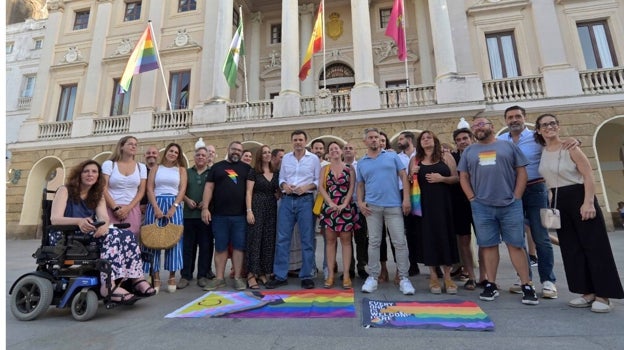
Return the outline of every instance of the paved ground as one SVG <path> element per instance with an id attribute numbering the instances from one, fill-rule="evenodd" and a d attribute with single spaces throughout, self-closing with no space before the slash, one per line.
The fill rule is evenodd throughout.
<path id="1" fill-rule="evenodd" d="M 7 305 L 6 314 L 6 345 L 8 349 L 110 349 L 114 348 L 191 349 L 366 349 L 404 349 L 425 347 L 429 349 L 491 349 L 497 347 L 508 349 L 624 349 L 624 300 L 615 300 L 616 309 L 611 314 L 595 314 L 586 309 L 574 309 L 566 306 L 566 302 L 575 296 L 568 292 L 558 247 L 555 247 L 556 273 L 558 277 L 559 299 L 551 300 L 541 299 L 539 306 L 527 306 L 520 303 L 521 296 L 504 291 L 514 282 L 515 277 L 504 246 L 502 247 L 498 283 L 503 292 L 495 302 L 485 302 L 478 299 L 478 291 L 460 290 L 457 297 L 477 302 L 496 324 L 496 330 L 491 332 L 397 329 L 366 329 L 361 326 L 361 300 L 364 295 L 359 291 L 363 280 L 355 279 L 358 318 L 349 319 L 165 319 L 164 315 L 202 295 L 203 291 L 194 284 L 173 294 L 163 292 L 152 298 L 142 300 L 133 306 L 107 310 L 101 307 L 93 320 L 82 323 L 74 321 L 68 309 L 51 309 L 37 320 L 29 322 L 20 322 L 13 317 Z M 39 242 L 32 240 L 8 240 L 6 244 L 6 303 L 9 299 L 8 290 L 17 277 L 34 269 L 34 261 L 31 257 Z M 411 278 L 417 290 L 416 296 L 403 296 L 394 285 L 387 283 L 369 297 L 385 300 L 444 300 L 448 295 L 436 296 L 428 293 L 426 274 Z M 624 277 L 624 231 L 620 230 L 610 235 L 620 275 Z M 291 278 L 288 289 L 299 289 L 299 281 Z M 319 277 L 316 282 L 320 288 L 322 282 Z"/>

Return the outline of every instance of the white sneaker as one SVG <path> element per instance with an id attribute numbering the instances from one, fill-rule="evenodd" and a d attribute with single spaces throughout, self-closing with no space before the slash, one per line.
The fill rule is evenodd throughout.
<path id="1" fill-rule="evenodd" d="M 518 278 L 516 282 L 509 288 L 509 291 L 510 293 L 521 294 L 523 293 L 522 290 L 520 279 Z"/>
<path id="2" fill-rule="evenodd" d="M 552 299 L 556 299 L 558 296 L 557 289 L 554 283 L 550 281 L 544 281 L 542 285 L 542 297 L 545 298 Z"/>
<path id="3" fill-rule="evenodd" d="M 371 276 L 369 276 L 366 280 L 362 287 L 362 292 L 367 293 L 371 293 L 377 290 L 378 284 L 377 279 Z"/>
<path id="4" fill-rule="evenodd" d="M 415 290 L 408 278 L 402 277 L 404 278 L 401 278 L 399 286 L 399 290 L 405 295 L 413 295 L 415 292 Z"/>

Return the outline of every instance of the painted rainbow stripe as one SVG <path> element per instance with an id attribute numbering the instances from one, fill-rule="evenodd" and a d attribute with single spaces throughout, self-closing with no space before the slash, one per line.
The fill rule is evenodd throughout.
<path id="1" fill-rule="evenodd" d="M 225 169 L 225 171 L 228 175 L 228 176 L 236 185 L 238 182 L 238 175 L 235 170 L 231 169 Z"/>

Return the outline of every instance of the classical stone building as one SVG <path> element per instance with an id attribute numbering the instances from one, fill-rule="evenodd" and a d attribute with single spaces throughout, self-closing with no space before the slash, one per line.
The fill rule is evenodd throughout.
<path id="1" fill-rule="evenodd" d="M 315 54 L 309 78 L 301 82 L 297 76 L 311 33 L 320 0 L 149 0 L 52 0 L 47 3 L 49 14 L 29 117 L 21 125 L 16 143 L 10 145 L 13 169 L 21 170 L 21 180 L 7 185 L 7 236 L 12 237 L 33 237 L 40 220 L 41 194 L 52 172 L 61 173 L 86 158 L 105 160 L 119 137 L 130 134 L 138 137 L 141 147 L 152 145 L 162 148 L 171 141 L 180 142 L 189 160 L 198 137 L 215 146 L 222 157 L 229 140 L 242 140 L 249 149 L 262 144 L 289 149 L 289 134 L 294 128 L 307 130 L 311 140 L 318 137 L 360 143 L 363 128 L 376 125 L 393 138 L 402 130 L 434 130 L 445 143 L 462 118 L 484 115 L 492 118 L 500 132 L 505 131 L 502 115 L 505 108 L 517 104 L 527 108 L 530 123 L 542 112 L 558 114 L 565 135 L 579 138 L 593 166 L 600 203 L 606 213 L 616 212 L 616 202 L 624 199 L 622 154 L 624 135 L 624 0 L 405 0 L 407 64 L 398 60 L 396 44 L 384 35 L 394 0 L 325 0 L 325 51 Z M 128 94 L 119 94 L 118 82 L 133 47 L 150 20 L 153 25 L 162 68 L 135 76 Z M 246 69 L 241 64 L 236 88 L 229 88 L 221 70 L 234 32 L 242 20 L 244 27 Z"/>

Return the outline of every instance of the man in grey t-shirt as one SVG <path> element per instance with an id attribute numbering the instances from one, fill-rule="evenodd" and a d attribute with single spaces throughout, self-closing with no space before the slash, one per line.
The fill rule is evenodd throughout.
<path id="1" fill-rule="evenodd" d="M 474 135 L 478 142 L 465 149 L 459 162 L 460 182 L 462 189 L 470 201 L 478 244 L 482 249 L 487 278 L 484 290 L 480 295 L 480 300 L 493 301 L 499 294 L 495 281 L 499 259 L 498 246 L 502 240 L 506 243 L 512 263 L 521 280 L 523 294 L 522 303 L 532 305 L 539 304 L 535 291 L 530 281 L 527 258 L 524 249 L 524 226 L 522 202 L 521 198 L 525 189 L 527 177 L 526 166 L 528 161 L 517 146 L 512 143 L 496 140 L 492 124 L 486 117 L 476 117 L 472 124 Z"/>

